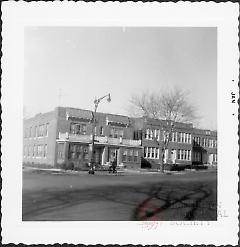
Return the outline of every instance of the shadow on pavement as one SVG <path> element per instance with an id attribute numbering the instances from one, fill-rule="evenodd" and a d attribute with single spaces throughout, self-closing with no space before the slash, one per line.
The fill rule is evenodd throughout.
<path id="1" fill-rule="evenodd" d="M 217 220 L 216 189 L 216 181 L 211 181 L 208 183 L 160 183 L 145 183 L 140 185 L 116 186 L 104 186 L 86 189 L 77 189 L 73 188 L 53 190 L 45 189 L 23 193 L 23 209 L 22 216 L 23 220 L 37 220 L 41 220 L 41 215 L 51 212 L 54 214 L 47 220 L 56 220 L 55 216 L 59 210 L 64 211 L 71 207 L 85 204 L 97 206 L 99 202 L 104 202 L 106 206 L 105 215 L 107 216 L 110 212 L 107 206 L 110 202 L 116 204 L 113 210 L 112 214 L 118 214 L 118 206 L 125 209 L 128 220 Z M 75 220 L 83 220 L 81 214 L 76 214 Z M 62 218 L 58 215 L 57 220 L 68 220 L 66 215 Z M 107 217 L 100 220 L 112 220 Z M 91 213 L 99 213 L 96 211 Z"/>

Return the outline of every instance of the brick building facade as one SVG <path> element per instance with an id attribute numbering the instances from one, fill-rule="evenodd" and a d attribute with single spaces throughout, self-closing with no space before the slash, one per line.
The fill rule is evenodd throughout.
<path id="1" fill-rule="evenodd" d="M 93 127 L 91 111 L 65 107 L 57 107 L 53 111 L 42 114 L 38 114 L 34 117 L 24 121 L 23 160 L 24 163 L 49 165 L 53 167 L 64 164 L 81 169 L 87 169 L 90 156 Z M 144 163 L 148 163 L 149 167 L 158 169 L 162 162 L 162 149 L 164 138 L 164 131 L 169 123 L 167 121 L 147 118 L 130 118 L 126 116 L 117 115 L 102 113 L 96 113 L 96 120 L 94 154 L 94 161 L 96 165 L 101 166 L 116 158 L 118 165 L 122 164 L 126 167 L 131 168 L 140 168 Z M 174 122 L 172 125 L 172 132 L 170 141 L 167 150 L 165 150 L 165 162 L 169 164 L 185 165 L 198 164 L 217 164 L 217 133 L 212 131 L 193 128 L 192 124 Z"/>
<path id="2" fill-rule="evenodd" d="M 78 109 L 63 107 L 58 107 L 52 112 L 43 114 L 39 114 L 32 118 L 24 121 L 24 131 L 26 134 L 24 137 L 23 163 L 43 164 L 57 166 L 63 164 L 73 167 L 83 169 L 87 169 L 91 150 L 90 146 L 92 139 L 92 132 L 93 128 L 92 117 L 92 112 L 87 110 Z M 130 168 L 141 167 L 141 161 L 142 151 L 141 140 L 134 140 L 134 127 L 130 118 L 123 116 L 110 114 L 96 113 L 96 119 L 94 157 L 94 161 L 96 165 L 102 165 L 107 163 L 116 158 L 118 165 L 122 164 Z M 37 131 L 32 133 L 33 129 Z"/>

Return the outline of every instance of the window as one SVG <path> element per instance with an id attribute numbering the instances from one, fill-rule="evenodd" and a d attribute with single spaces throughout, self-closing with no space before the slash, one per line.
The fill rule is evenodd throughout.
<path id="1" fill-rule="evenodd" d="M 83 159 L 86 160 L 88 159 L 88 149 L 89 148 L 85 147 L 83 149 Z"/>
<path id="2" fill-rule="evenodd" d="M 209 147 L 212 148 L 213 148 L 213 140 L 211 138 L 209 141 Z"/>
<path id="3" fill-rule="evenodd" d="M 44 145 L 38 145 L 37 148 L 37 155 L 38 157 L 42 157 L 43 155 L 43 151 Z"/>
<path id="4" fill-rule="evenodd" d="M 184 160 L 187 160 L 187 150 L 184 150 Z"/>
<path id="5" fill-rule="evenodd" d="M 47 157 L 47 144 L 44 145 L 43 157 Z"/>
<path id="6" fill-rule="evenodd" d="M 75 159 L 76 157 L 76 145 L 72 144 L 71 143 L 69 147 L 70 153 L 70 159 Z"/>
<path id="7" fill-rule="evenodd" d="M 32 137 L 32 127 L 30 127 L 29 130 L 29 137 Z"/>
<path id="8" fill-rule="evenodd" d="M 151 156 L 151 149 L 153 148 L 148 147 L 148 153 L 147 158 L 150 158 Z"/>
<path id="9" fill-rule="evenodd" d="M 156 139 L 159 140 L 160 140 L 160 130 L 158 128 L 156 135 Z"/>
<path id="10" fill-rule="evenodd" d="M 36 157 L 37 155 L 37 146 L 35 144 L 33 147 L 33 156 Z"/>
<path id="11" fill-rule="evenodd" d="M 163 141 L 165 142 L 167 139 L 167 132 L 165 131 L 163 131 Z"/>
<path id="12" fill-rule="evenodd" d="M 58 158 L 60 159 L 64 159 L 64 144 L 63 143 L 59 143 L 58 146 Z"/>
<path id="13" fill-rule="evenodd" d="M 70 133 L 75 134 L 75 124 L 70 124 Z"/>
<path id="14" fill-rule="evenodd" d="M 81 127 L 81 134 L 86 134 L 86 130 L 87 128 L 86 124 L 82 124 Z"/>
<path id="15" fill-rule="evenodd" d="M 114 138 L 118 138 L 123 137 L 124 132 L 123 129 L 111 128 L 110 131 L 110 135 L 109 136 Z"/>
<path id="16" fill-rule="evenodd" d="M 155 148 L 153 146 L 152 151 L 151 155 L 152 153 L 151 158 L 153 158 L 154 160 L 155 156 Z"/>
<path id="17" fill-rule="evenodd" d="M 148 147 L 144 147 L 144 158 L 147 158 L 148 151 Z"/>
<path id="18" fill-rule="evenodd" d="M 182 142 L 183 144 L 184 140 L 184 133 L 181 132 L 180 135 L 180 142 Z"/>
<path id="19" fill-rule="evenodd" d="M 49 123 L 46 124 L 45 135 L 46 136 L 48 136 L 48 132 L 49 124 Z"/>
<path id="20" fill-rule="evenodd" d="M 40 125 L 38 131 L 38 136 L 40 137 L 44 136 L 44 125 Z"/>
<path id="21" fill-rule="evenodd" d="M 154 138 L 158 137 L 157 136 L 157 129 L 154 129 Z"/>
<path id="22" fill-rule="evenodd" d="M 145 135 L 145 139 L 148 139 L 149 135 L 149 129 L 146 129 Z"/>
<path id="23" fill-rule="evenodd" d="M 187 140 L 186 136 L 187 138 L 187 134 L 185 133 L 183 133 L 183 142 L 186 143 L 186 138 Z"/>
<path id="24" fill-rule="evenodd" d="M 100 135 L 103 135 L 103 128 L 104 127 L 100 126 Z"/>
<path id="25" fill-rule="evenodd" d="M 191 160 L 191 150 L 185 150 L 179 149 L 177 154 L 177 158 L 180 160 Z"/>
<path id="26" fill-rule="evenodd" d="M 110 130 L 110 135 L 108 136 L 113 137 L 114 137 L 114 129 L 112 127 Z"/>
<path id="27" fill-rule="evenodd" d="M 179 148 L 178 152 L 178 156 L 177 156 L 180 161 L 181 157 L 181 150 Z"/>
<path id="28" fill-rule="evenodd" d="M 215 139 L 213 144 L 216 149 L 217 146 L 217 139 L 216 141 Z"/>
<path id="29" fill-rule="evenodd" d="M 171 134 L 171 142 L 174 142 L 175 134 L 173 131 Z"/>
<path id="30" fill-rule="evenodd" d="M 177 142 L 177 132 L 172 132 L 172 139 L 171 137 L 172 141 L 173 142 Z"/>
<path id="31" fill-rule="evenodd" d="M 137 162 L 138 158 L 138 150 L 134 150 L 134 162 Z"/>
<path id="32" fill-rule="evenodd" d="M 191 138 L 192 138 L 191 134 L 188 134 L 188 143 L 191 144 Z"/>
<path id="33" fill-rule="evenodd" d="M 80 145 L 76 145 L 76 159 L 77 159 L 81 160 L 82 154 L 82 146 Z"/>
<path id="34" fill-rule="evenodd" d="M 120 131 L 119 129 L 119 137 L 123 137 L 124 133 L 125 132 L 121 129 Z"/>
<path id="35" fill-rule="evenodd" d="M 114 129 L 114 138 L 118 138 L 118 130 L 116 129 Z"/>
<path id="36" fill-rule="evenodd" d="M 150 134 L 149 139 L 152 140 L 153 138 L 153 130 L 150 130 Z"/>
<path id="37" fill-rule="evenodd" d="M 128 151 L 128 160 L 129 162 L 133 161 L 133 151 L 134 150 L 130 149 Z"/>
<path id="38" fill-rule="evenodd" d="M 155 135 L 155 134 L 154 130 L 148 129 L 146 129 L 145 135 L 145 139 L 147 139 L 152 140 L 154 135 Z"/>
<path id="39" fill-rule="evenodd" d="M 213 154 L 213 162 L 217 162 L 217 154 Z"/>
<path id="40" fill-rule="evenodd" d="M 70 133 L 75 134 L 80 134 L 85 135 L 86 133 L 86 124 L 75 123 L 71 123 L 70 126 Z"/>
<path id="41" fill-rule="evenodd" d="M 156 148 L 155 158 L 158 159 L 159 159 L 159 148 Z"/>
<path id="42" fill-rule="evenodd" d="M 125 150 L 127 149 L 123 150 L 123 154 L 122 159 L 123 157 L 123 162 L 126 162 L 127 160 L 127 150 Z"/>

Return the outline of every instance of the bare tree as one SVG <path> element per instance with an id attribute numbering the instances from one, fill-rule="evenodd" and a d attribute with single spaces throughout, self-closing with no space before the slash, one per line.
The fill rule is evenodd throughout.
<path id="1" fill-rule="evenodd" d="M 164 120 L 166 121 L 161 121 L 161 127 L 163 135 L 162 156 L 162 160 L 161 171 L 164 172 L 165 149 L 168 149 L 169 143 L 172 138 L 172 133 L 174 129 L 174 123 L 179 122 L 188 123 L 198 119 L 195 107 L 189 103 L 187 96 L 189 94 L 185 91 L 176 88 L 168 92 L 156 93 L 149 93 L 145 92 L 140 95 L 133 95 L 130 101 L 131 105 L 132 113 L 134 110 L 134 116 L 143 116 L 156 119 Z"/>

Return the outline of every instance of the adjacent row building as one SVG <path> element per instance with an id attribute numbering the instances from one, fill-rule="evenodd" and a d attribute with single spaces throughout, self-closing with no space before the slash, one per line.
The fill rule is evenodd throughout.
<path id="1" fill-rule="evenodd" d="M 64 165 L 86 170 L 90 161 L 90 157 L 93 129 L 93 115 L 92 111 L 66 107 L 57 107 L 53 111 L 42 114 L 38 114 L 32 118 L 24 120 L 23 153 L 23 163 L 28 164 L 45 165 L 56 167 Z M 168 121 L 146 118 L 131 118 L 126 116 L 103 113 L 96 113 L 96 126 L 94 130 L 94 151 L 93 155 L 95 164 L 99 166 L 106 164 L 115 158 L 118 165 L 122 164 L 126 167 L 131 168 L 149 167 L 150 168 L 159 168 L 162 162 L 163 145 L 165 136 L 164 132 L 168 126 Z M 202 164 L 217 165 L 217 132 L 213 131 L 194 128 L 192 124 L 174 122 L 170 124 L 172 129 L 168 147 L 164 152 L 164 162 L 168 164 L 174 164 L 184 166 L 194 164 L 198 165 Z"/>

